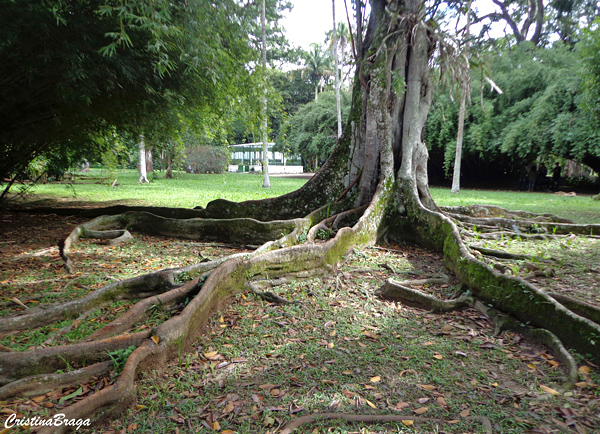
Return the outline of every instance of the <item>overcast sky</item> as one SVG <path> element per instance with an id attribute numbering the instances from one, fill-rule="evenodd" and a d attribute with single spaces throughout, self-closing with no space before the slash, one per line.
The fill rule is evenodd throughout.
<path id="1" fill-rule="evenodd" d="M 294 7 L 291 12 L 286 13 L 282 23 L 288 39 L 292 45 L 308 49 L 312 42 L 323 44 L 326 32 L 332 29 L 332 5 L 331 0 L 290 0 Z M 336 0 L 336 22 L 347 22 L 344 0 Z M 479 9 L 480 13 L 488 13 L 493 9 L 493 5 L 489 4 L 489 0 L 475 0 L 473 7 Z M 352 6 L 352 2 L 347 0 L 351 22 L 354 24 L 354 20 Z M 502 35 L 501 31 L 502 25 L 498 25 L 496 30 L 500 32 L 498 36 Z M 473 29 L 474 33 L 478 29 Z"/>
<path id="2" fill-rule="evenodd" d="M 293 11 L 287 13 L 282 23 L 283 26 L 286 30 L 286 36 L 292 45 L 308 49 L 311 42 L 323 44 L 326 32 L 332 29 L 333 25 L 332 16 L 332 5 L 331 0 L 290 0 L 294 5 Z M 346 14 L 343 0 L 336 0 L 336 23 L 342 21 L 346 22 Z M 351 2 L 348 0 L 349 13 L 352 15 Z"/>

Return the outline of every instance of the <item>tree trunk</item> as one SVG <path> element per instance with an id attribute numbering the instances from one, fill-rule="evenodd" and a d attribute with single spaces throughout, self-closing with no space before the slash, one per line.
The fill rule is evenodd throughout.
<path id="1" fill-rule="evenodd" d="M 172 169 L 173 165 L 173 159 L 170 153 L 167 153 L 166 157 L 167 159 L 167 166 L 165 176 L 166 179 L 172 179 L 173 177 Z"/>
<path id="2" fill-rule="evenodd" d="M 146 161 L 146 151 L 144 137 L 142 133 L 139 137 L 139 166 L 138 164 L 139 176 L 138 183 L 149 183 L 147 178 Z"/>
<path id="3" fill-rule="evenodd" d="M 341 107 L 340 94 L 339 65 L 337 35 L 335 12 L 335 0 L 332 0 L 333 31 L 333 43 L 334 65 L 335 83 L 336 97 L 337 119 L 337 137 L 339 138 L 342 134 L 342 122 Z"/>
<path id="4" fill-rule="evenodd" d="M 153 149 L 153 147 L 146 148 L 146 158 L 145 156 L 146 164 L 146 172 L 149 173 L 153 173 L 154 171 Z"/>
<path id="5" fill-rule="evenodd" d="M 470 36 L 471 2 L 467 1 L 467 21 L 465 33 L 467 39 L 463 55 L 465 62 L 463 69 L 460 73 L 461 91 L 459 113 L 457 138 L 452 186 L 451 189 L 451 193 L 460 193 L 460 184 L 461 166 L 463 142 L 464 126 L 466 110 L 466 103 L 467 97 L 470 91 L 470 79 L 469 56 L 469 44 L 468 39 Z"/>
<path id="6" fill-rule="evenodd" d="M 261 24 L 262 28 L 262 59 L 263 81 L 262 110 L 262 125 L 261 132 L 263 144 L 262 149 L 263 182 L 263 188 L 271 188 L 270 184 L 268 162 L 268 125 L 267 102 L 266 68 L 267 68 L 266 25 L 266 0 L 262 0 Z"/>

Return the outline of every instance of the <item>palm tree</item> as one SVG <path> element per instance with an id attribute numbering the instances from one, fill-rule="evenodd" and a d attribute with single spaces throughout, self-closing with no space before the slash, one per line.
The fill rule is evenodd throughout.
<path id="1" fill-rule="evenodd" d="M 331 68 L 331 58 L 328 54 L 322 47 L 320 44 L 312 43 L 310 46 L 310 50 L 304 53 L 304 61 L 305 65 L 302 71 L 304 77 L 308 73 L 308 79 L 315 87 L 315 101 L 318 101 L 318 97 L 319 89 L 323 86 L 327 76 L 333 75 Z"/>
<path id="2" fill-rule="evenodd" d="M 342 21 L 337 24 L 336 31 L 338 49 L 340 56 L 340 67 L 343 72 L 344 67 L 350 65 L 351 63 L 347 57 L 346 51 L 348 47 L 350 40 L 350 31 L 347 24 Z M 342 82 L 346 81 L 348 75 L 350 71 L 349 70 L 343 73 Z"/>

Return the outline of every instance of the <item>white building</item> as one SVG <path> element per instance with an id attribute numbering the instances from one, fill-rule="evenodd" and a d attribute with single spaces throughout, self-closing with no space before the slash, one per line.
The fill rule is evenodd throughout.
<path id="1" fill-rule="evenodd" d="M 262 142 L 257 143 L 239 144 L 229 146 L 231 158 L 231 161 L 228 170 L 230 172 L 258 172 L 262 171 Z M 280 152 L 273 152 L 272 149 L 276 143 L 268 143 L 268 150 L 267 154 L 269 162 L 269 173 L 277 174 L 278 173 L 303 173 L 303 168 L 299 155 L 293 155 L 287 156 Z"/>

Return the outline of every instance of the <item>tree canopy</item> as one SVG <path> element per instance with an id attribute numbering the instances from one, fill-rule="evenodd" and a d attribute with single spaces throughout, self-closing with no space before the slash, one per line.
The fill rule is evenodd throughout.
<path id="1" fill-rule="evenodd" d="M 2 77 L 0 89 L 0 139 L 1 149 L 0 177 L 6 178 L 19 173 L 33 157 L 59 146 L 77 147 L 89 142 L 89 134 L 111 126 L 126 129 L 158 130 L 169 127 L 178 116 L 171 110 L 174 106 L 181 115 L 217 113 L 236 101 L 236 96 L 248 80 L 247 65 L 255 56 L 249 43 L 246 23 L 252 18 L 252 9 L 232 0 L 226 0 L 215 3 L 202 0 L 180 1 L 156 1 L 142 0 L 114 3 L 97 0 L 34 0 L 11 0 L 2 2 L 0 8 L 0 72 Z"/>

